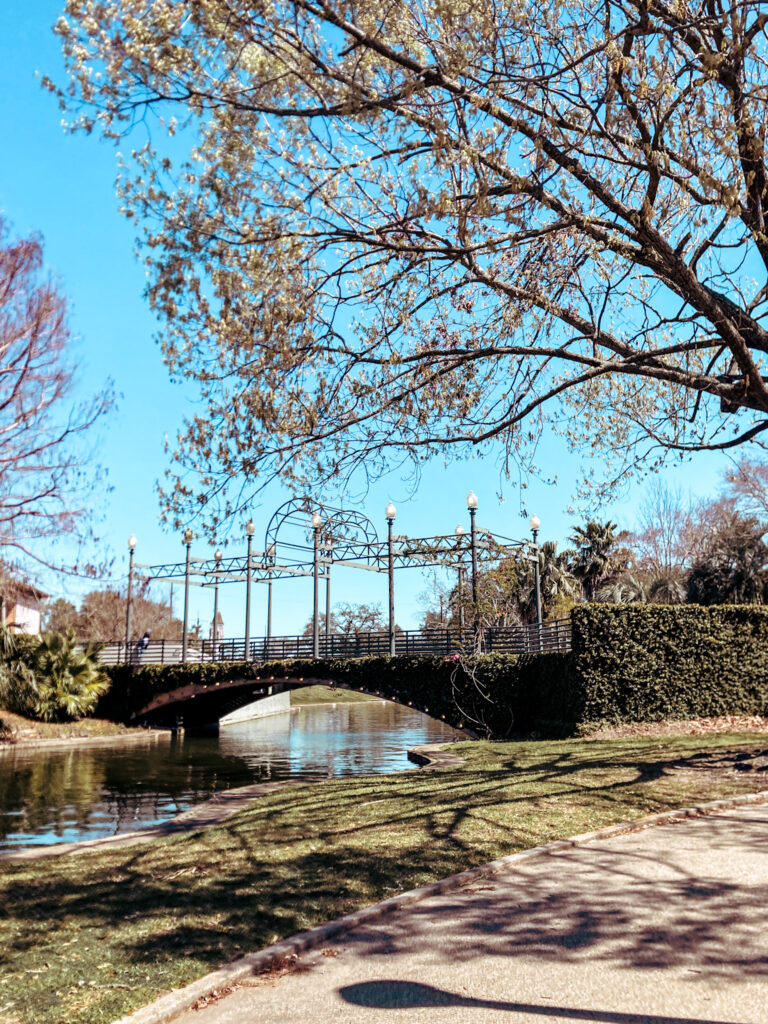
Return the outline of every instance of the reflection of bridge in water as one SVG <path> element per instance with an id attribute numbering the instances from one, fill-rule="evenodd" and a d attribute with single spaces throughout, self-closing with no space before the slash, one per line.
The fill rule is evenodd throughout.
<path id="1" fill-rule="evenodd" d="M 186 662 L 261 662 L 319 658 L 330 660 L 340 660 L 391 655 L 389 631 L 322 635 L 316 641 L 310 634 L 251 639 L 189 640 L 186 652 Z M 571 629 L 570 618 L 544 622 L 506 627 L 461 630 L 434 628 L 396 632 L 395 637 L 396 654 L 406 656 L 449 656 L 474 651 L 479 653 L 534 654 L 571 650 Z M 104 665 L 131 664 L 176 664 L 185 660 L 181 641 L 150 641 L 146 649 L 139 652 L 136 645 L 119 642 L 107 643 L 100 654 Z"/>

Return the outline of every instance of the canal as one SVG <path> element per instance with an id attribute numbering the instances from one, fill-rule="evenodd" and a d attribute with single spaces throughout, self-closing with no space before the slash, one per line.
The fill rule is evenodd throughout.
<path id="1" fill-rule="evenodd" d="M 448 741 L 456 735 L 453 729 L 415 710 L 384 701 L 298 707 L 288 712 L 223 728 L 218 737 L 180 736 L 172 739 L 147 737 L 147 742 L 109 745 L 72 748 L 6 750 L 0 753 L 0 850 L 104 837 L 164 822 L 197 803 L 210 799 L 216 792 L 261 781 L 289 779 L 309 780 L 401 771 L 411 766 L 406 750 L 423 743 Z"/>

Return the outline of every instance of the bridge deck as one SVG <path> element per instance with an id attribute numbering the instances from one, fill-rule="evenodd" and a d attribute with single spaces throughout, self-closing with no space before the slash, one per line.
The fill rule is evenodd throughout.
<path id="1" fill-rule="evenodd" d="M 472 630 L 431 629 L 399 631 L 395 634 L 395 654 L 404 656 L 457 655 L 475 650 L 481 653 L 530 654 L 570 651 L 571 647 L 571 630 L 569 618 L 537 624 L 481 629 L 476 636 Z M 311 634 L 250 639 L 247 659 L 245 639 L 231 638 L 216 640 L 189 640 L 187 647 L 187 662 L 308 660 L 313 658 L 313 639 Z M 101 659 L 104 665 L 131 664 L 173 664 L 183 662 L 181 640 L 152 640 L 145 649 L 135 643 L 128 645 L 120 641 L 106 642 L 101 653 Z M 390 640 L 388 632 L 320 635 L 319 658 L 335 660 L 390 655 Z"/>

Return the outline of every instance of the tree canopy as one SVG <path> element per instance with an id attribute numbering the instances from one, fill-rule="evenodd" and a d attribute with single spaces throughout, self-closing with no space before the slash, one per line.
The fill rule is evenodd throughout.
<path id="1" fill-rule="evenodd" d="M 124 209 L 143 224 L 152 304 L 165 321 L 162 346 L 172 374 L 198 384 L 203 407 L 179 432 L 176 472 L 165 496 L 172 518 L 203 512 L 212 524 L 244 500 L 235 477 L 252 490 L 275 474 L 301 483 L 420 461 L 449 448 L 458 453 L 488 449 L 528 467 L 543 429 L 560 431 L 575 451 L 604 455 L 607 483 L 637 465 L 653 465 L 667 453 L 727 448 L 762 439 L 768 424 L 765 372 L 768 235 L 766 3 L 713 0 L 559 0 L 543 5 L 482 0 L 247 0 L 103 0 L 69 0 L 58 26 L 71 77 L 60 95 L 81 126 L 121 137 L 141 122 L 151 128 L 120 176 Z M 158 123 L 177 137 L 159 143 Z"/>

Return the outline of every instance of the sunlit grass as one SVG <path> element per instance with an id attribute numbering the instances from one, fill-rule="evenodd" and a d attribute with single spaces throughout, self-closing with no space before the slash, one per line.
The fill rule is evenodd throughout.
<path id="1" fill-rule="evenodd" d="M 106 720 L 87 718 L 78 721 L 61 723 L 52 723 L 37 721 L 0 709 L 0 744 L 49 739 L 63 739 L 117 735 L 137 732 L 137 730 Z"/>
<path id="2" fill-rule="evenodd" d="M 457 744 L 450 748 L 467 760 L 463 768 L 329 781 L 275 791 L 219 827 L 142 846 L 0 867 L 0 1021 L 42 1024 L 109 1021 L 213 969 L 242 949 L 250 951 L 385 897 L 518 850 L 646 814 L 764 787 L 763 772 L 735 772 L 729 765 L 734 752 L 767 746 L 765 734 L 715 735 L 673 737 Z"/>
<path id="3" fill-rule="evenodd" d="M 290 698 L 291 706 L 297 706 L 317 704 L 348 703 L 355 703 L 378 699 L 367 694 L 338 687 L 333 687 L 318 684 L 291 691 Z"/>

